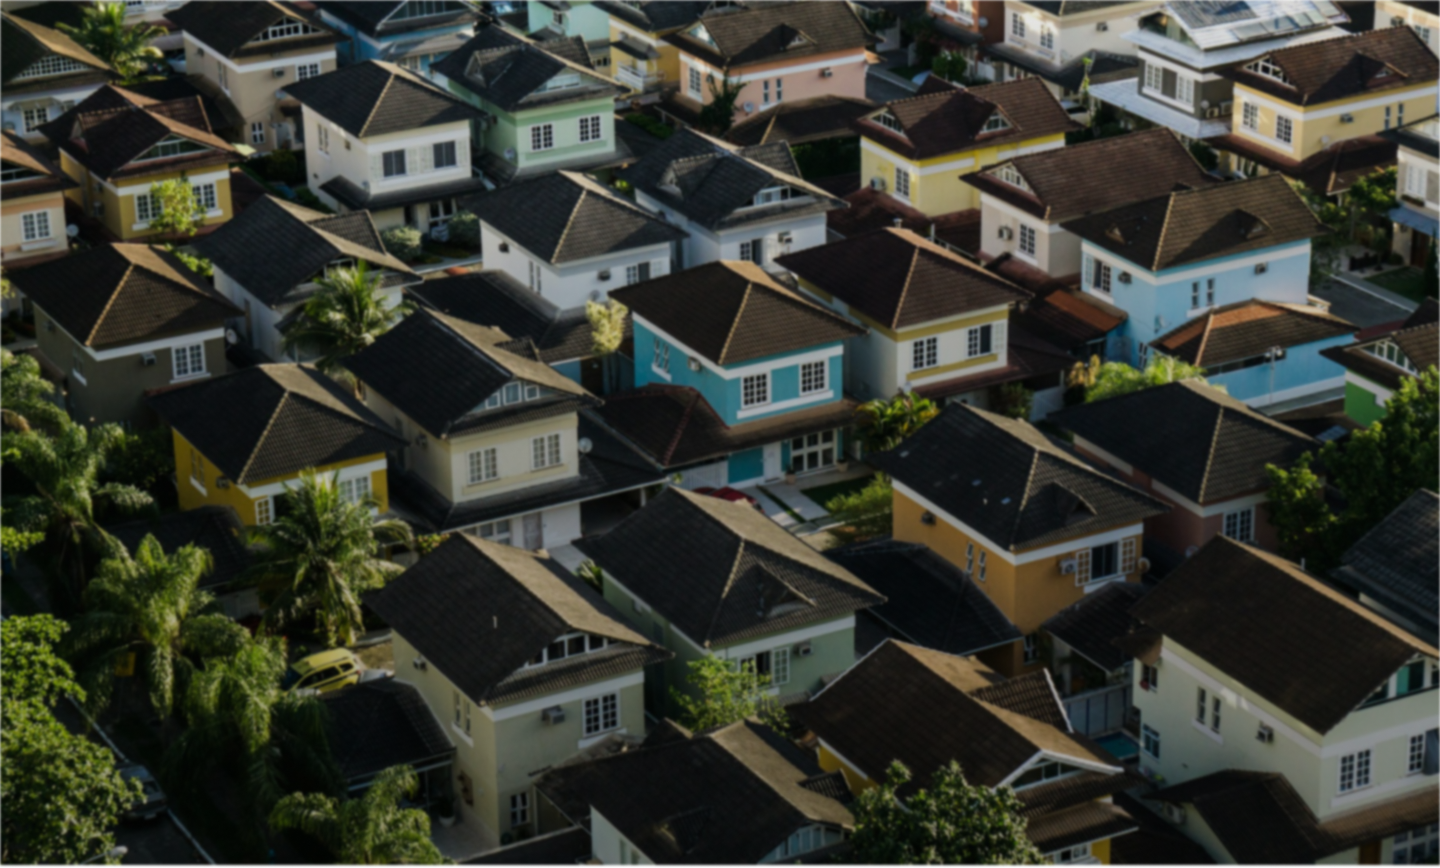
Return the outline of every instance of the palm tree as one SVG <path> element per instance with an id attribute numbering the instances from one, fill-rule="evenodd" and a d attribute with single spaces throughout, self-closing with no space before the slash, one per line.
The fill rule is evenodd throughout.
<path id="1" fill-rule="evenodd" d="M 393 864 L 443 864 L 447 862 L 430 839 L 430 820 L 423 810 L 400 808 L 401 797 L 413 797 L 418 789 L 418 779 L 409 765 L 400 765 L 384 769 L 359 799 L 338 800 L 319 793 L 293 793 L 281 799 L 270 813 L 270 826 L 276 830 L 298 829 L 320 840 L 330 851 L 338 864 L 380 865 Z"/>
<path id="2" fill-rule="evenodd" d="M 13 498 L 7 505 L 7 517 L 20 530 L 43 532 L 44 540 L 38 551 L 54 588 L 77 604 L 88 580 L 89 564 L 97 557 L 116 557 L 122 549 L 116 540 L 101 527 L 96 518 L 96 505 L 107 505 L 129 514 L 153 507 L 152 496 L 136 487 L 117 483 L 100 484 L 98 478 L 109 453 L 124 434 L 117 425 L 108 424 L 89 429 L 81 425 L 68 424 L 52 438 L 36 431 L 4 434 L 5 457 L 34 485 L 35 493 Z"/>
<path id="3" fill-rule="evenodd" d="M 145 682 L 151 706 L 161 719 L 171 716 L 176 694 L 183 695 L 196 670 L 195 661 L 202 657 L 228 656 L 242 648 L 248 636 L 244 627 L 213 609 L 214 596 L 199 588 L 199 580 L 214 567 L 210 552 L 192 545 L 183 546 L 167 555 L 155 537 L 148 534 L 140 543 L 133 558 L 127 554 L 102 561 L 84 595 L 86 609 L 66 638 L 65 655 L 77 664 L 80 681 L 85 688 L 92 714 L 106 706 L 115 686 L 117 666 L 134 656 L 136 674 Z"/>
<path id="4" fill-rule="evenodd" d="M 354 268 L 338 269 L 317 280 L 320 290 L 306 302 L 303 316 L 292 325 L 285 336 L 286 351 L 297 349 L 318 355 L 317 367 L 328 373 L 343 373 L 339 362 L 371 345 L 414 308 L 408 301 L 390 308 L 383 294 L 379 292 L 380 275 L 362 262 Z"/>
<path id="5" fill-rule="evenodd" d="M 58 27 L 102 60 L 109 64 L 126 80 L 135 78 L 144 73 L 150 61 L 163 58 L 163 53 L 150 45 L 151 40 L 166 34 L 162 29 L 143 23 L 128 27 L 125 22 L 126 4 L 121 2 L 102 2 L 83 8 L 81 24 L 77 27 L 61 22 Z"/>
<path id="6" fill-rule="evenodd" d="M 866 447 L 868 451 L 885 451 L 893 448 L 938 414 L 939 410 L 931 400 L 918 397 L 911 393 L 902 393 L 888 400 L 874 399 L 860 406 L 856 412 L 860 416 Z"/>
<path id="7" fill-rule="evenodd" d="M 42 376 L 39 363 L 34 357 L 27 354 L 16 355 L 7 350 L 0 350 L 0 409 L 0 417 L 6 430 L 25 431 L 38 426 L 53 434 L 64 428 L 70 421 L 64 410 L 51 399 L 55 387 Z"/>
<path id="8" fill-rule="evenodd" d="M 397 519 L 377 519 L 371 512 L 378 506 L 372 497 L 353 503 L 342 499 L 335 476 L 324 477 L 307 470 L 296 488 L 287 485 L 276 521 L 253 529 L 252 537 L 261 547 L 248 578 L 274 597 L 264 617 L 268 630 L 294 622 L 301 614 L 313 611 L 330 647 L 353 644 L 363 624 L 359 598 L 366 591 L 382 587 L 386 581 L 404 570 L 400 565 L 379 558 L 379 546 L 389 543 L 414 543 L 409 525 Z"/>
<path id="9" fill-rule="evenodd" d="M 207 658 L 204 667 L 193 674 L 185 696 L 187 726 L 165 756 L 165 778 L 181 791 L 196 791 L 208 784 L 212 770 L 225 762 L 242 777 L 251 813 L 258 826 L 283 793 L 303 788 L 338 790 L 339 778 L 328 744 L 326 708 L 314 695 L 282 691 L 281 681 L 287 666 L 283 639 L 264 637 L 246 643 L 231 656 Z"/>

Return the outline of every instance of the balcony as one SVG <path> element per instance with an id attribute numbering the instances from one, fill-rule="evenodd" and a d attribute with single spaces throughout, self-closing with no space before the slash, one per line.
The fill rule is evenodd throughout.
<path id="1" fill-rule="evenodd" d="M 630 66 L 617 65 L 614 70 L 616 79 L 623 84 L 637 91 L 645 91 L 658 86 L 663 82 L 664 76 L 663 72 L 648 73 Z"/>

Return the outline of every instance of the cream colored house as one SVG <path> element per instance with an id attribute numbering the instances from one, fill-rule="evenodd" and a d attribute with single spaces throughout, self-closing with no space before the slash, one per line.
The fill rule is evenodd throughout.
<path id="1" fill-rule="evenodd" d="M 28 263 L 62 255 L 69 249 L 65 238 L 64 191 L 75 184 L 40 152 L 15 133 L 4 131 L 0 136 L 0 260 L 7 268 L 24 261 Z"/>

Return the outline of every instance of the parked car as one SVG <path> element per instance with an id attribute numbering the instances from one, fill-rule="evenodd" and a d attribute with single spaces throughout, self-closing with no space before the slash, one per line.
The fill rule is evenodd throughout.
<path id="1" fill-rule="evenodd" d="M 355 654 L 348 649 L 341 648 L 311 654 L 296 661 L 288 668 L 282 680 L 281 686 L 284 691 L 301 690 L 313 690 L 317 692 L 327 692 L 358 683 L 364 670 L 363 664 Z"/>
<path id="2" fill-rule="evenodd" d="M 122 814 L 125 820 L 150 820 L 164 813 L 168 808 L 168 799 L 160 785 L 148 768 L 138 763 L 120 767 L 119 772 L 127 780 L 135 780 L 141 784 L 143 792 L 142 798 Z"/>
<path id="3" fill-rule="evenodd" d="M 715 497 L 733 502 L 745 502 L 755 509 L 763 512 L 763 508 L 757 499 L 733 488 L 727 486 L 722 488 L 702 487 L 695 489 L 695 493 Z"/>

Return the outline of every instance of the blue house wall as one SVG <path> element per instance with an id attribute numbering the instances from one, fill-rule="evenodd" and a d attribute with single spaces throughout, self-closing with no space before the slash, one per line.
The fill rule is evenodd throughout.
<path id="1" fill-rule="evenodd" d="M 1231 396 L 1242 401 L 1264 405 L 1276 401 L 1282 401 L 1310 391 L 1317 391 L 1325 381 L 1334 381 L 1337 386 L 1343 381 L 1345 370 L 1342 366 L 1322 356 L 1319 351 L 1332 347 L 1348 345 L 1353 342 L 1353 335 L 1346 334 L 1323 340 L 1287 348 L 1286 357 L 1273 365 L 1273 387 L 1271 365 L 1267 363 L 1206 377 L 1212 384 L 1225 387 Z"/>

